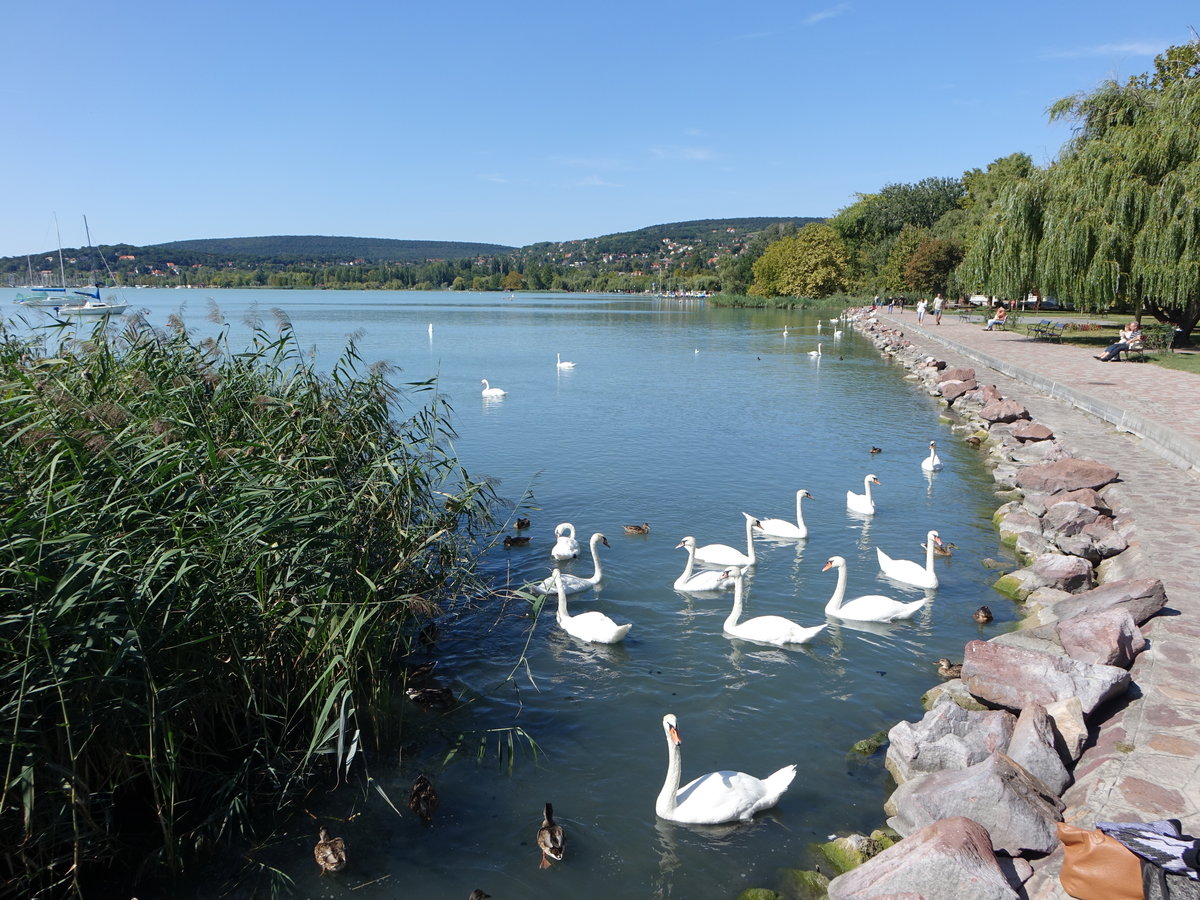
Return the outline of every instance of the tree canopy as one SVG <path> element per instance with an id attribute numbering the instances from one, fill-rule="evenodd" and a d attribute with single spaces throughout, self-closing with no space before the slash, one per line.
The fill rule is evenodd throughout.
<path id="1" fill-rule="evenodd" d="M 1200 314 L 1200 40 L 1168 50 L 1156 59 L 1156 69 L 1122 85 L 1109 81 L 1091 94 L 1065 98 L 1050 108 L 1051 119 L 1070 118 L 1080 122 L 1075 134 L 1055 164 L 1012 181 L 982 229 L 964 271 L 990 293 L 1017 296 L 1035 287 L 1088 309 L 1101 310 L 1123 304 L 1179 326 L 1189 336 Z"/>
<path id="2" fill-rule="evenodd" d="M 769 245 L 753 266 L 754 282 L 749 293 L 758 296 L 786 296 L 825 297 L 843 289 L 848 261 L 848 253 L 844 243 L 833 228 L 822 224 L 809 224 L 793 236 L 785 237 Z"/>

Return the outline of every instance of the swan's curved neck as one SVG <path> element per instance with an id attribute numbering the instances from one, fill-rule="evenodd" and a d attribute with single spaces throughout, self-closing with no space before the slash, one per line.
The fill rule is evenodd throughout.
<path id="1" fill-rule="evenodd" d="M 840 609 L 843 601 L 846 587 L 847 576 L 845 565 L 837 566 L 838 572 L 838 580 L 833 594 L 825 607 L 825 611 L 827 615 L 836 615 Z"/>
<path id="2" fill-rule="evenodd" d="M 598 538 L 593 538 L 590 542 L 590 547 L 594 568 L 593 577 L 600 576 L 602 571 L 600 558 L 598 548 L 600 542 Z"/>
<path id="3" fill-rule="evenodd" d="M 696 549 L 694 544 L 685 545 L 688 555 L 686 567 L 679 581 L 686 582 L 692 575 L 694 570 Z"/>
<path id="4" fill-rule="evenodd" d="M 735 577 L 735 582 L 733 604 L 731 611 L 724 624 L 725 630 L 732 631 L 737 625 L 743 611 L 743 585 L 744 579 L 741 577 Z"/>
<path id="5" fill-rule="evenodd" d="M 746 529 L 747 549 L 746 554 L 749 558 L 752 564 L 756 559 L 752 529 L 755 520 L 746 515 Z"/>
<path id="6" fill-rule="evenodd" d="M 872 480 L 870 477 L 864 478 L 864 490 L 866 498 L 869 502 L 871 500 L 872 492 L 871 490 Z"/>
<path id="7" fill-rule="evenodd" d="M 926 558 L 925 567 L 927 572 L 932 573 L 934 570 L 935 540 L 932 534 L 927 535 L 926 548 Z"/>
<path id="8" fill-rule="evenodd" d="M 567 607 L 567 597 L 564 585 L 561 576 L 556 575 L 555 580 L 557 588 L 558 598 L 558 603 L 556 616 L 560 626 L 566 620 L 570 618 Z"/>
<path id="9" fill-rule="evenodd" d="M 803 527 L 802 507 L 803 491 L 798 491 L 796 497 L 796 518 L 797 526 Z"/>
<path id="10" fill-rule="evenodd" d="M 681 778 L 681 749 L 667 733 L 668 759 L 668 768 L 662 789 L 656 802 L 656 809 L 660 815 L 669 813 L 675 809 L 678 790 Z"/>

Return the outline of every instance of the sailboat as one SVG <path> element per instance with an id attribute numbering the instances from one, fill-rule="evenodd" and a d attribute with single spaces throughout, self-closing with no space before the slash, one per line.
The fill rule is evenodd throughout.
<path id="1" fill-rule="evenodd" d="M 107 300 L 102 299 L 99 284 L 95 284 L 89 289 L 69 289 L 73 302 L 55 304 L 55 310 L 60 316 L 71 317 L 95 317 L 117 315 L 124 313 L 128 306 L 126 302 L 114 302 L 111 298 Z M 92 247 L 89 228 L 86 217 L 83 217 L 89 248 Z M 60 270 L 62 268 L 61 237 L 60 239 Z M 65 270 L 62 270 L 62 277 L 65 286 Z M 107 269 L 107 260 L 104 265 Z"/>

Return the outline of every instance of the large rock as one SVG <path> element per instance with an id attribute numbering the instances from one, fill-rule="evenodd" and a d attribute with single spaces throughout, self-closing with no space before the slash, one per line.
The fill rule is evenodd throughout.
<path id="1" fill-rule="evenodd" d="M 1071 535 L 1059 534 L 1055 536 L 1055 546 L 1064 553 L 1084 558 L 1093 563 L 1115 556 L 1125 551 L 1129 547 L 1125 537 L 1113 528 L 1112 519 L 1105 516 L 1092 523 L 1086 525 L 1077 533 Z"/>
<path id="2" fill-rule="evenodd" d="M 1020 419 L 1029 419 L 1030 416 L 1026 408 L 1012 400 L 1002 399 L 988 404 L 979 411 L 979 417 L 990 423 L 1000 422 L 1007 423 L 1016 421 Z"/>
<path id="3" fill-rule="evenodd" d="M 1050 428 L 1040 423 L 1028 422 L 1023 422 L 1015 427 L 1012 432 L 1014 437 L 1023 442 L 1038 442 L 1052 439 L 1054 435 Z"/>
<path id="4" fill-rule="evenodd" d="M 915 723 L 901 721 L 888 732 L 889 743 L 885 759 L 885 766 L 899 785 L 915 777 L 946 769 L 961 769 L 985 759 L 994 751 L 1007 749 L 1017 718 L 1007 711 L 997 710 L 974 712 L 961 708 L 950 696 L 942 696 L 921 720 Z"/>
<path id="5" fill-rule="evenodd" d="M 1060 797 L 1072 778 L 1057 749 L 1054 722 L 1041 705 L 1033 703 L 1023 709 L 1016 723 L 1007 752 L 1010 758 L 1036 777 L 1056 796 Z"/>
<path id="6" fill-rule="evenodd" d="M 932 900 L 1008 900 L 1019 896 L 1008 883 L 996 859 L 987 829 L 967 817 L 954 817 L 933 822 L 859 867 L 832 880 L 828 888 L 830 900 L 867 900 L 871 898 L 912 896 Z"/>
<path id="7" fill-rule="evenodd" d="M 940 383 L 948 381 L 976 381 L 976 373 L 974 369 L 969 367 L 949 367 L 944 369 L 937 375 L 936 380 Z"/>
<path id="8" fill-rule="evenodd" d="M 1022 510 L 1018 509 L 1003 516 L 997 526 L 1002 544 L 1012 546 L 1020 535 L 1027 532 L 1039 536 L 1043 534 L 1043 524 L 1041 519 Z"/>
<path id="9" fill-rule="evenodd" d="M 1035 702 L 1045 706 L 1073 696 L 1079 697 L 1084 715 L 1090 714 L 1100 703 L 1127 690 L 1130 682 L 1129 672 L 1113 666 L 1092 664 L 1069 658 L 976 640 L 965 646 L 962 679 L 971 693 L 985 702 L 1018 710 Z"/>
<path id="10" fill-rule="evenodd" d="M 1017 444 L 1007 452 L 1010 459 L 1023 465 L 1028 466 L 1053 462 L 1071 457 L 1070 451 L 1057 441 L 1046 441 L 1034 443 Z"/>
<path id="11" fill-rule="evenodd" d="M 977 388 L 977 384 L 973 381 L 944 381 L 940 386 L 940 394 L 947 402 L 952 403 L 960 397 Z"/>
<path id="12" fill-rule="evenodd" d="M 1078 697 L 1071 697 L 1046 706 L 1046 712 L 1053 722 L 1057 747 L 1064 759 L 1075 761 L 1079 759 L 1088 738 L 1088 730 L 1083 715 L 1082 705 Z"/>
<path id="13" fill-rule="evenodd" d="M 1083 558 L 1053 554 L 1045 554 L 1038 557 L 1031 568 L 1034 573 L 1041 581 L 1043 585 L 1057 587 L 1072 593 L 1087 590 L 1093 586 L 1093 569 L 1091 563 Z"/>
<path id="14" fill-rule="evenodd" d="M 893 814 L 887 823 L 902 835 L 907 836 L 940 819 L 962 815 L 977 822 L 987 830 L 996 849 L 1013 856 L 1026 852 L 1047 853 L 1059 845 L 1055 823 L 1060 820 L 1065 805 L 1049 792 L 1045 785 L 1002 752 L 997 751 L 986 760 L 960 771 L 945 771 L 920 777 L 898 787 L 884 808 Z"/>
<path id="15" fill-rule="evenodd" d="M 1120 667 L 1128 670 L 1137 656 L 1148 644 L 1129 611 L 1120 607 L 1115 607 L 1092 615 L 1079 615 L 1056 624 L 1056 632 L 1063 647 L 1072 658 L 1085 662 Z"/>
<path id="16" fill-rule="evenodd" d="M 1046 493 L 1055 493 L 1061 491 L 1070 491 L 1086 488 L 1097 489 L 1116 480 L 1119 473 L 1107 465 L 1088 459 L 1065 459 L 1037 466 L 1030 466 L 1020 473 L 1017 482 L 1019 487 L 1028 491 L 1038 491 Z"/>
<path id="17" fill-rule="evenodd" d="M 1133 578 L 1109 582 L 1061 601 L 1054 606 L 1054 612 L 1060 621 L 1083 615 L 1088 615 L 1119 607 L 1125 609 L 1139 625 L 1161 610 L 1166 601 L 1165 591 L 1161 581 L 1156 578 Z"/>
<path id="18" fill-rule="evenodd" d="M 1072 535 L 1077 534 L 1083 530 L 1085 526 L 1093 523 L 1100 517 L 1100 513 L 1091 507 L 1074 501 L 1058 502 L 1047 509 L 1042 519 L 1044 529 L 1053 531 L 1060 535 Z"/>

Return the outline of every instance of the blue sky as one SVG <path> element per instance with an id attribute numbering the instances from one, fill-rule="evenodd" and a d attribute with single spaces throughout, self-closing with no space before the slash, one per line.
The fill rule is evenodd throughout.
<path id="1" fill-rule="evenodd" d="M 6 12 L 5 75 L 0 88 L 7 126 L 0 150 L 3 179 L 0 256 L 53 249 L 56 215 L 65 247 L 82 245 L 85 214 L 95 242 L 145 244 L 205 237 L 318 234 L 522 244 L 597 236 L 661 223 L 710 217 L 828 215 L 886 184 L 960 174 L 1020 150 L 1047 164 L 1070 134 L 1068 124 L 1049 125 L 1044 110 L 1056 99 L 1149 70 L 1156 52 L 1188 40 L 1200 14 L 1194 2 L 952 2 L 612 1 L 594 4 L 511 1 L 506 3 L 352 0 L 341 2 L 98 3 L 60 0 L 51 7 L 20 0 Z"/>

